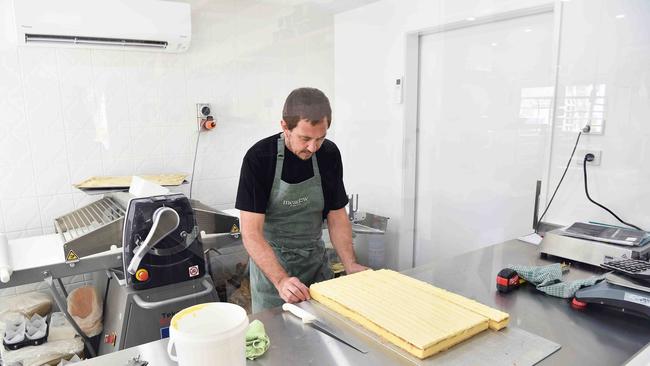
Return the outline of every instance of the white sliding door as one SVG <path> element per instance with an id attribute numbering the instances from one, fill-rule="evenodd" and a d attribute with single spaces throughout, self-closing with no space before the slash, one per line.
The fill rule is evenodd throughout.
<path id="1" fill-rule="evenodd" d="M 541 179 L 546 152 L 545 145 L 550 123 L 553 92 L 553 14 L 549 12 L 429 34 L 420 37 L 420 64 L 418 127 L 415 238 L 415 264 L 419 265 L 437 258 L 449 257 L 531 232 L 536 179 Z"/>

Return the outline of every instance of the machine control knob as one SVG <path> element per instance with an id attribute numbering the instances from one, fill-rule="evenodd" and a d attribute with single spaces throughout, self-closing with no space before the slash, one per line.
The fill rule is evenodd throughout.
<path id="1" fill-rule="evenodd" d="M 149 278 L 149 274 L 147 270 L 142 268 L 136 271 L 135 277 L 138 281 L 143 282 L 147 281 Z"/>

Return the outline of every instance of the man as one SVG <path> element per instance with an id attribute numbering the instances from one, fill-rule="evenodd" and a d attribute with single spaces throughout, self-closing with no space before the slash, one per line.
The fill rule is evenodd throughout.
<path id="1" fill-rule="evenodd" d="M 282 132 L 259 141 L 248 151 L 243 160 L 235 208 L 241 210 L 241 226 L 244 245 L 251 258 L 250 265 L 250 275 L 253 312 L 278 306 L 285 302 L 295 303 L 310 299 L 308 287 L 312 284 L 332 277 L 321 236 L 323 220 L 327 219 L 331 241 L 348 274 L 368 269 L 357 263 L 352 246 L 351 226 L 344 208 L 348 201 L 342 178 L 342 164 L 339 150 L 333 142 L 325 139 L 327 131 L 331 123 L 331 109 L 328 98 L 317 88 L 300 88 L 291 92 L 285 102 L 281 124 Z"/>

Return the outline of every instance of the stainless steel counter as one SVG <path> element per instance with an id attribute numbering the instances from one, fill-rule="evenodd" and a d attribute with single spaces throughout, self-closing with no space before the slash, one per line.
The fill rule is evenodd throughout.
<path id="1" fill-rule="evenodd" d="M 497 272 L 508 264 L 541 265 L 551 263 L 538 257 L 536 246 L 514 240 L 468 253 L 462 256 L 409 270 L 403 273 L 508 312 L 511 316 L 510 325 L 561 344 L 562 348 L 540 363 L 544 365 L 565 365 L 578 364 L 601 365 L 620 365 L 650 342 L 650 321 L 645 319 L 595 306 L 579 311 L 572 309 L 567 300 L 551 297 L 537 291 L 530 285 L 505 295 L 498 293 L 495 288 L 495 277 Z M 408 360 L 379 343 L 357 328 L 315 307 L 316 312 L 332 325 L 339 327 L 366 344 L 369 352 L 364 355 L 300 323 L 298 319 L 277 308 L 252 315 L 251 319 L 259 319 L 264 323 L 272 345 L 265 355 L 255 361 L 249 361 L 248 365 L 377 365 L 410 364 Z M 167 340 L 161 340 L 84 362 L 83 365 L 123 365 L 130 358 L 139 354 L 152 365 L 176 365 L 165 357 Z M 589 277 L 594 274 L 592 268 L 572 268 L 566 276 L 567 280 Z"/>

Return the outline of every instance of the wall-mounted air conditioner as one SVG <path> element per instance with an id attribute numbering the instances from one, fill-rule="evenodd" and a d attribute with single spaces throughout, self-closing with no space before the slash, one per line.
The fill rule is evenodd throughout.
<path id="1" fill-rule="evenodd" d="M 156 0 L 13 0 L 19 45 L 79 47 L 84 48 L 128 49 L 170 52 L 182 52 L 188 50 L 191 40 L 191 13 L 189 4 L 180 2 Z"/>

